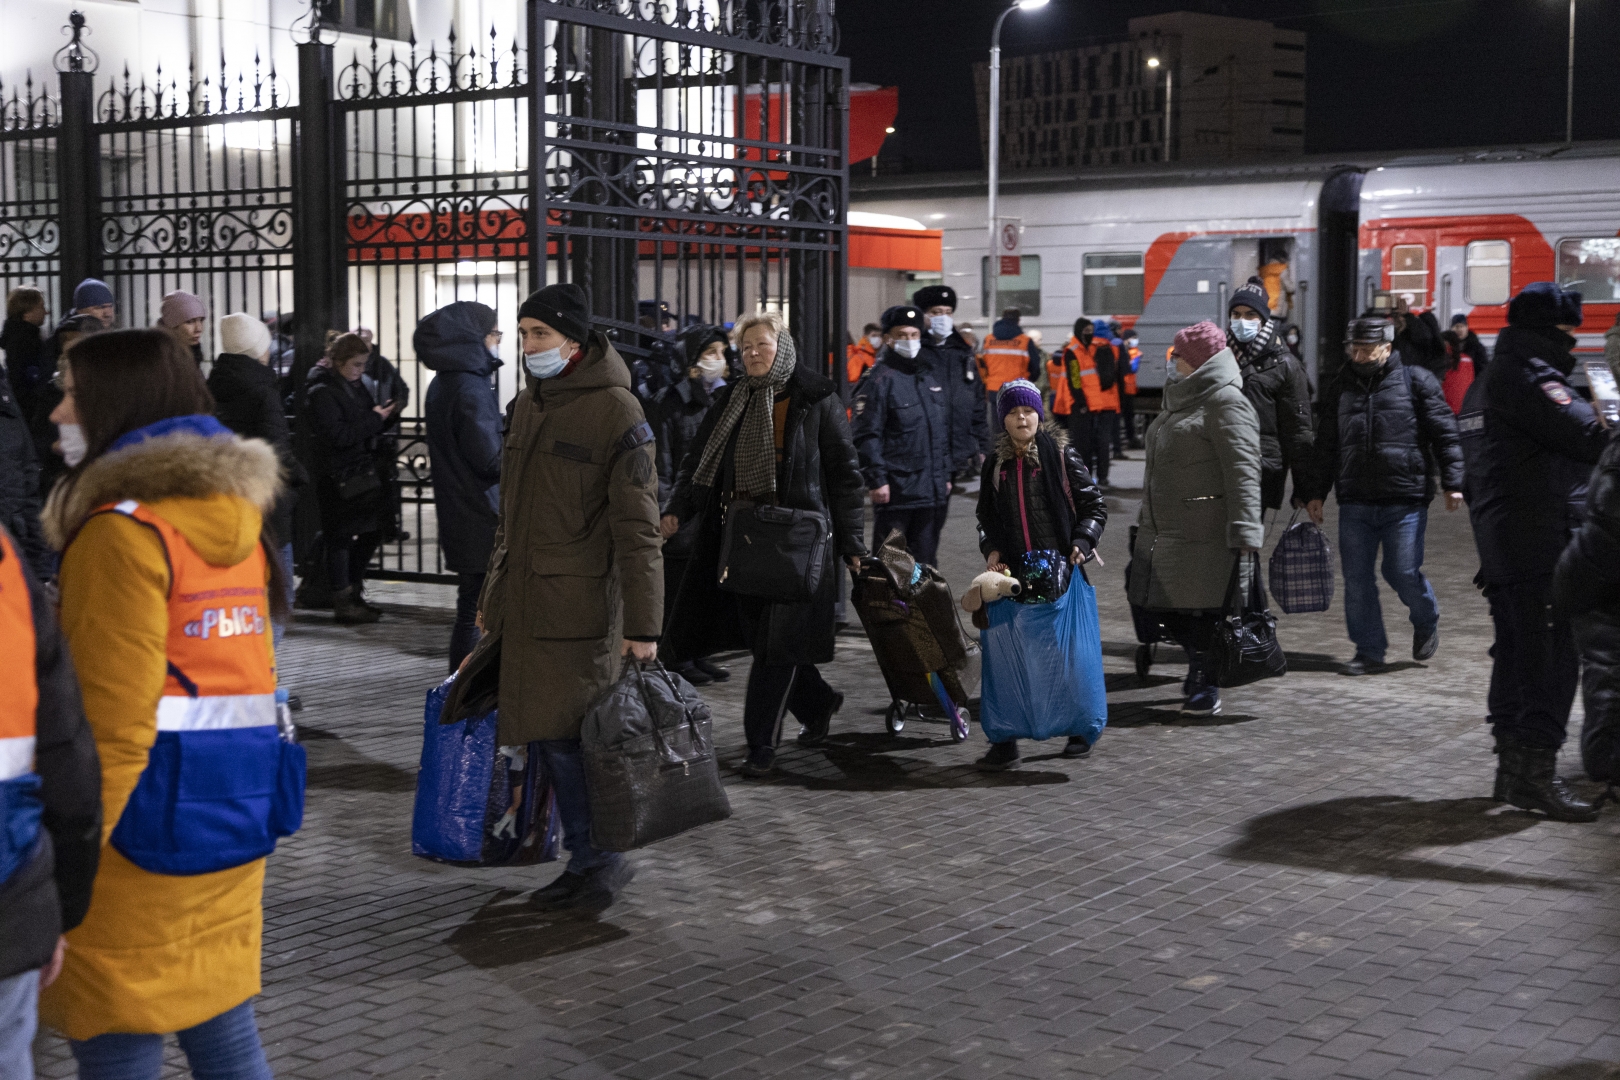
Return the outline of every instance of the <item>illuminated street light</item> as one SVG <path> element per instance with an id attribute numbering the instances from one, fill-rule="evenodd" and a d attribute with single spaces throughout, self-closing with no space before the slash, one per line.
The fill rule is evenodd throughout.
<path id="1" fill-rule="evenodd" d="M 994 23 L 991 39 L 989 81 L 988 205 L 989 260 L 986 276 L 986 309 L 988 318 L 994 320 L 997 316 L 996 306 L 999 271 L 999 232 L 997 216 L 999 173 L 999 155 L 1000 47 L 999 40 L 1003 21 L 1014 11 L 1032 11 L 1046 6 L 1050 0 L 1017 0 L 1003 10 Z"/>

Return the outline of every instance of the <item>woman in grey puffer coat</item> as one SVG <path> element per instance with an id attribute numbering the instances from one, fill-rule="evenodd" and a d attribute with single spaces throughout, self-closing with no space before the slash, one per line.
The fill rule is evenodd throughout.
<path id="1" fill-rule="evenodd" d="M 1228 595 L 1235 560 L 1240 568 L 1238 588 L 1247 590 L 1249 569 L 1245 554 L 1259 550 L 1264 537 L 1261 515 L 1261 459 L 1259 418 L 1243 393 L 1239 368 L 1220 327 L 1206 321 L 1178 332 L 1172 353 L 1177 370 L 1165 387 L 1162 411 L 1147 429 L 1144 492 L 1126 583 L 1131 604 L 1151 612 L 1188 652 L 1189 666 L 1183 713 L 1211 716 L 1221 710 L 1219 690 L 1205 677 L 1204 656 Z"/>

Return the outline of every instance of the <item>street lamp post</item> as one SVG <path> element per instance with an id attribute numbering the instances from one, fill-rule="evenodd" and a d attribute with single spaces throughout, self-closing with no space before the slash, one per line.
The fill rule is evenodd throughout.
<path id="1" fill-rule="evenodd" d="M 1169 164 L 1171 156 L 1171 124 L 1173 100 L 1173 67 L 1165 62 L 1166 86 L 1166 93 L 1164 127 L 1164 163 Z M 1151 69 L 1157 69 L 1161 64 L 1159 57 L 1152 57 L 1147 60 L 1147 66 Z"/>
<path id="2" fill-rule="evenodd" d="M 1573 144 L 1573 94 L 1574 72 L 1576 0 L 1569 0 L 1566 105 L 1566 129 L 1565 142 Z"/>
<path id="3" fill-rule="evenodd" d="M 999 176 L 1000 35 L 1003 22 L 1015 10 L 1031 11 L 1045 6 L 1050 0 L 1017 0 L 1003 10 L 994 23 L 991 39 L 989 71 L 988 192 L 988 220 L 989 260 L 985 277 L 987 319 L 992 323 L 997 316 L 996 306 L 999 271 L 999 234 L 997 212 Z"/>

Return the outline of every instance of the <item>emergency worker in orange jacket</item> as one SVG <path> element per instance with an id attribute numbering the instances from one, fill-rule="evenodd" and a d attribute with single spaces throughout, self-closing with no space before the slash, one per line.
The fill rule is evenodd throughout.
<path id="1" fill-rule="evenodd" d="M 1142 443 L 1136 432 L 1134 402 L 1137 391 L 1137 377 L 1141 356 L 1137 332 L 1132 327 L 1120 331 L 1120 343 L 1116 350 L 1119 379 L 1120 401 L 1120 417 L 1114 443 L 1116 460 L 1123 460 L 1125 449 L 1142 449 Z"/>
<path id="2" fill-rule="evenodd" d="M 861 339 L 846 347 L 846 376 L 848 385 L 853 387 L 867 370 L 875 363 L 877 351 L 883 342 L 881 326 L 870 322 L 863 327 Z"/>
<path id="3" fill-rule="evenodd" d="M 1033 383 L 1039 383 L 1045 361 L 1036 343 L 1020 326 L 1021 310 L 1008 307 L 994 324 L 978 351 L 980 372 L 987 401 L 987 430 L 993 433 L 1002 429 L 994 414 L 996 395 L 1003 383 L 1015 379 L 1026 379 Z"/>
<path id="4" fill-rule="evenodd" d="M 1071 440 L 1100 485 L 1107 487 L 1114 431 L 1120 411 L 1117 362 L 1114 351 L 1107 341 L 1097 336 L 1091 320 L 1081 317 L 1074 323 L 1073 334 L 1062 352 L 1062 360 L 1074 402 L 1070 416 Z"/>

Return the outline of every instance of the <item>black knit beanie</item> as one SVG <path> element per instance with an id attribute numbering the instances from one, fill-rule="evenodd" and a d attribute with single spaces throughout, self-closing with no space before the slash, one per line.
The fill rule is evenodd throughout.
<path id="1" fill-rule="evenodd" d="M 551 284 L 531 294 L 520 306 L 518 314 L 520 319 L 526 317 L 540 320 L 567 338 L 583 345 L 587 344 L 590 331 L 590 316 L 585 293 L 573 283 Z"/>
<path id="2" fill-rule="evenodd" d="M 1263 318 L 1270 318 L 1270 298 L 1263 281 L 1258 276 L 1251 276 L 1243 286 L 1234 291 L 1228 305 L 1228 313 L 1237 306 L 1241 305 L 1250 307 L 1261 314 Z"/>

